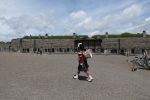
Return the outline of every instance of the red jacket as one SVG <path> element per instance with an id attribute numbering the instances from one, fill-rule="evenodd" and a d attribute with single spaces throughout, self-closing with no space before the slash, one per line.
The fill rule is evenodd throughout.
<path id="1" fill-rule="evenodd" d="M 83 65 L 84 61 L 84 56 L 83 51 L 80 51 L 78 54 L 79 60 L 79 64 L 82 65 Z"/>

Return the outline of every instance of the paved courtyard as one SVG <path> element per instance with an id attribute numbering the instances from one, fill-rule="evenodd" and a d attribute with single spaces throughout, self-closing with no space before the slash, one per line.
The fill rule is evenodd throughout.
<path id="1" fill-rule="evenodd" d="M 80 79 L 72 79 L 72 76 L 76 73 L 77 67 L 77 55 L 73 54 L 53 54 L 49 55 L 45 54 L 37 56 L 38 55 L 30 54 L 8 53 L 0 53 L 0 100 L 150 100 L 150 71 L 146 70 L 140 70 L 133 72 L 131 72 L 126 61 L 126 57 L 124 56 L 108 55 L 110 56 L 100 55 L 94 55 L 93 59 L 89 60 L 90 70 L 94 78 L 93 82 L 87 82 L 85 79 L 85 74 L 81 73 Z"/>

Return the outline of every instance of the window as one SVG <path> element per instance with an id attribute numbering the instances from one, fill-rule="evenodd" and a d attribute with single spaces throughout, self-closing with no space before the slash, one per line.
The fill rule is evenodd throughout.
<path id="1" fill-rule="evenodd" d="M 62 52 L 62 48 L 59 48 L 59 52 Z"/>
<path id="2" fill-rule="evenodd" d="M 134 54 L 135 53 L 135 49 L 131 49 L 131 53 Z"/>
<path id="3" fill-rule="evenodd" d="M 47 48 L 46 50 L 45 48 L 45 52 L 48 52 Z"/>
<path id="4" fill-rule="evenodd" d="M 55 52 L 55 50 L 56 49 L 52 48 L 52 52 Z"/>
<path id="5" fill-rule="evenodd" d="M 71 49 L 67 48 L 67 52 L 71 51 L 69 50 Z"/>

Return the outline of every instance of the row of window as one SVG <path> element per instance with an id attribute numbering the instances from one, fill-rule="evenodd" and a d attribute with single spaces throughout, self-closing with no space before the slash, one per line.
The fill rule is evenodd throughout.
<path id="1" fill-rule="evenodd" d="M 78 49 L 66 48 L 50 48 L 52 49 L 48 48 L 43 49 L 37 48 L 31 49 L 27 48 L 23 48 L 22 51 L 23 53 L 36 52 L 34 53 L 39 52 L 53 52 L 51 53 L 58 52 L 76 52 L 77 50 Z M 121 50 L 115 49 L 109 49 L 110 53 L 117 54 L 117 53 L 124 54 L 128 51 L 125 49 L 119 49 Z M 103 53 L 106 52 L 104 51 L 108 49 L 106 49 L 92 49 L 93 52 L 95 53 L 96 52 Z M 133 54 L 137 53 L 137 51 L 138 50 L 132 49 L 131 48 L 130 53 Z M 141 50 L 138 51 L 140 53 L 144 52 L 145 49 L 143 49 Z"/>
<path id="2" fill-rule="evenodd" d="M 70 48 L 50 48 L 52 49 L 48 48 L 43 49 L 39 48 L 35 48 L 31 50 L 32 49 L 27 48 L 23 48 L 22 51 L 24 53 L 28 53 L 33 51 L 34 52 L 73 52 L 74 50 Z"/>
<path id="3" fill-rule="evenodd" d="M 8 48 L 0 48 L 0 51 L 10 51 L 10 49 Z"/>

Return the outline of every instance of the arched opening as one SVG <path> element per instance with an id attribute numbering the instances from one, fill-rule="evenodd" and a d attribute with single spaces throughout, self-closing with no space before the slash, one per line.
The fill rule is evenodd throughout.
<path id="1" fill-rule="evenodd" d="M 59 48 L 59 52 L 62 52 L 62 48 Z"/>
<path id="2" fill-rule="evenodd" d="M 145 49 L 142 49 L 142 55 L 145 51 Z"/>
<path id="3" fill-rule="evenodd" d="M 104 49 L 101 49 L 101 53 L 104 53 Z"/>
<path id="4" fill-rule="evenodd" d="M 50 52 L 51 51 L 48 47 L 48 52 Z"/>
<path id="5" fill-rule="evenodd" d="M 125 50 L 121 49 L 120 54 L 124 55 L 125 54 Z"/>
<path id="6" fill-rule="evenodd" d="M 48 52 L 48 49 L 45 49 L 45 52 Z"/>
<path id="7" fill-rule="evenodd" d="M 27 48 L 27 52 L 28 54 L 30 50 L 28 49 L 30 48 Z"/>
<path id="8" fill-rule="evenodd" d="M 55 50 L 56 49 L 52 48 L 52 52 L 55 52 Z"/>
<path id="9" fill-rule="evenodd" d="M 67 48 L 67 52 L 71 51 L 69 50 L 71 49 Z"/>
<path id="10" fill-rule="evenodd" d="M 113 49 L 112 48 L 111 53 L 117 53 L 117 49 Z"/>
<path id="11" fill-rule="evenodd" d="M 135 53 L 135 49 L 131 49 L 131 53 L 134 54 Z"/>
<path id="12" fill-rule="evenodd" d="M 37 51 L 40 52 L 40 51 L 39 47 Z"/>
<path id="13" fill-rule="evenodd" d="M 33 49 L 34 54 L 37 50 L 36 48 L 33 48 Z"/>

